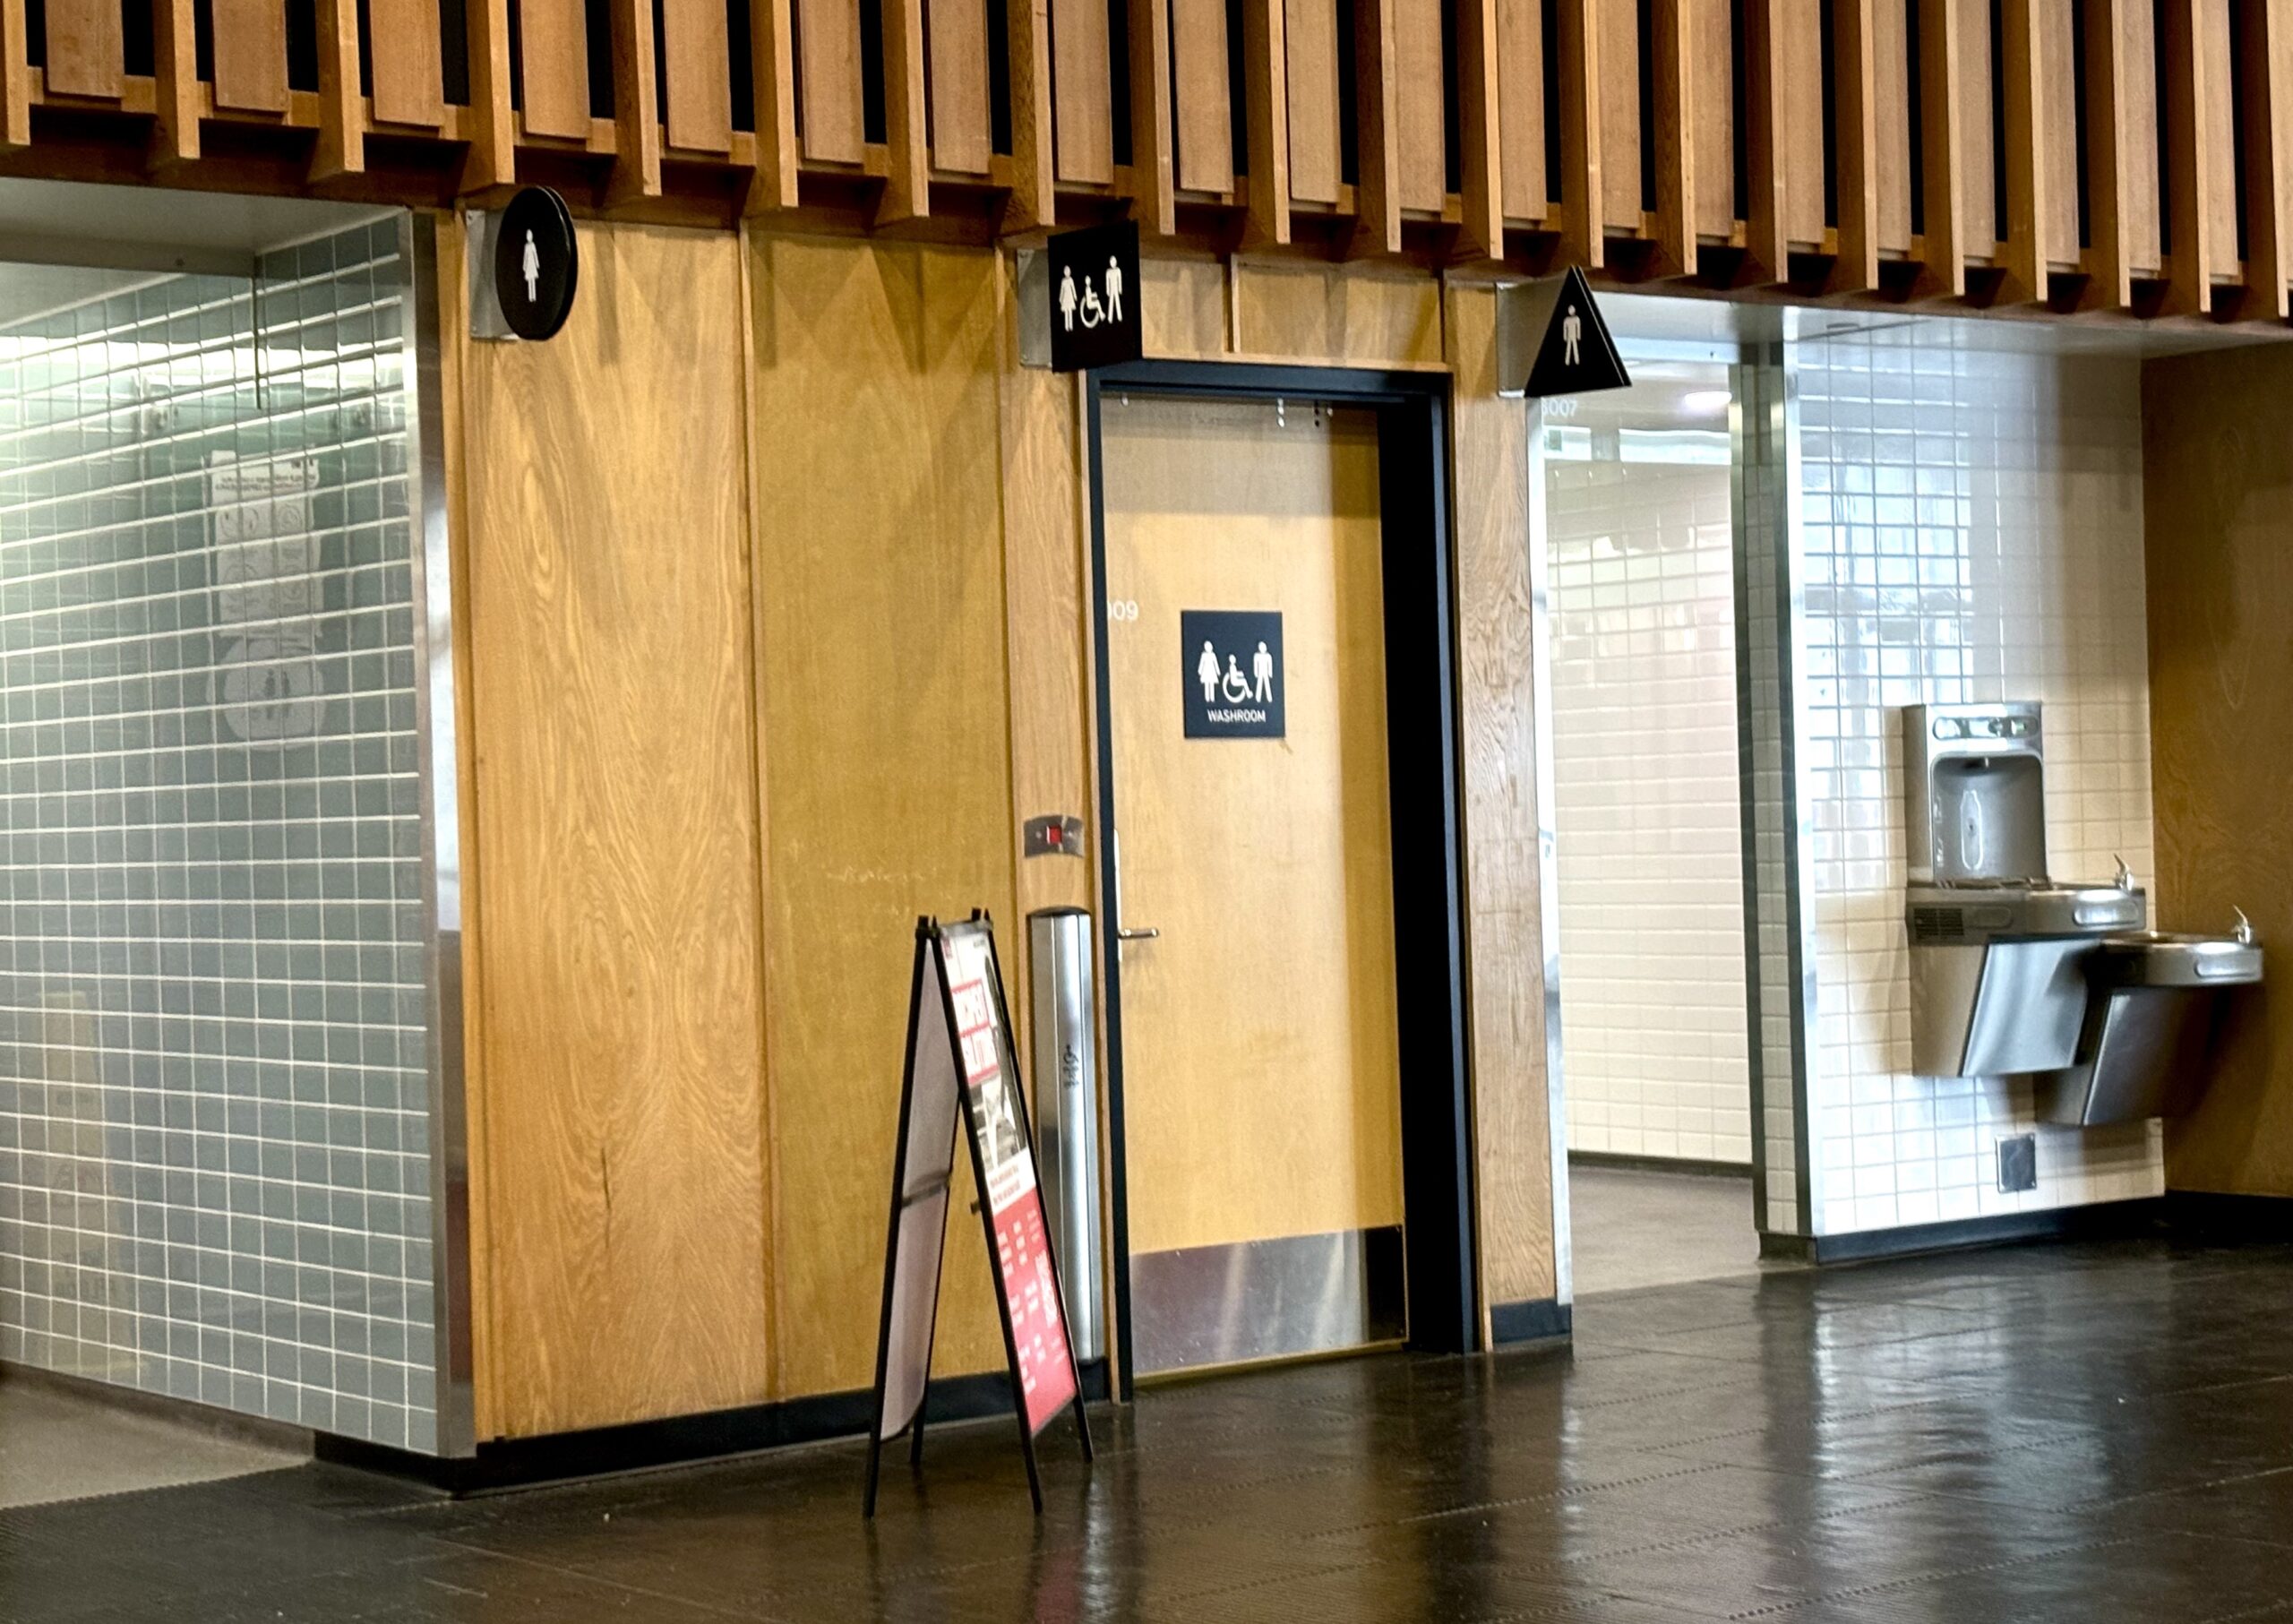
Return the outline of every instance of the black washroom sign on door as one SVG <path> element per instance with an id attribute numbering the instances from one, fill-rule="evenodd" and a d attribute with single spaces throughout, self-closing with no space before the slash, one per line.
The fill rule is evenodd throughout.
<path id="1" fill-rule="evenodd" d="M 1181 679 L 1184 700 L 1184 736 L 1188 738 L 1283 738 L 1286 724 L 1281 613 L 1274 611 L 1185 610 L 1181 612 Z"/>

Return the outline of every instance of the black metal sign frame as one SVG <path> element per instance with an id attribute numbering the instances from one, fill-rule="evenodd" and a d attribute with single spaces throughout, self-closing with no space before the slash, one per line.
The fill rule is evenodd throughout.
<path id="1" fill-rule="evenodd" d="M 1035 1430 L 1030 1426 L 1012 1310 L 1001 1267 L 979 1122 L 961 1061 L 960 1030 L 948 978 L 942 926 L 928 915 L 917 920 L 900 1108 L 891 1192 L 863 1512 L 872 1518 L 876 1507 L 882 1448 L 906 1430 L 911 1434 L 910 1466 L 921 1467 L 943 1260 L 947 1202 L 951 1201 L 952 1142 L 949 1153 L 950 1173 L 912 1193 L 907 1190 L 908 1159 L 915 1122 L 917 1051 L 929 998 L 937 1004 L 956 1080 L 958 1117 L 948 1124 L 951 1139 L 959 1130 L 969 1146 L 976 1198 L 973 1207 L 982 1219 L 1020 1441 L 1034 1510 L 1042 1513 L 1043 1498 Z M 941 1219 L 931 1260 L 931 1311 L 926 1321 L 922 1380 L 914 1413 L 902 1425 L 886 1431 L 884 1413 L 903 1216 L 910 1205 L 937 1197 L 942 1203 Z M 1031 1164 L 1035 1152 L 1031 1117 L 1012 1052 L 1010 1018 L 992 922 L 983 910 L 970 916 L 985 941 L 987 970 L 1001 1033 L 999 1060 L 1005 1069 L 1016 1124 Z M 1095 1459 L 1072 1334 L 1063 1335 L 1083 1460 Z M 1065 1298 L 1059 1262 L 1047 1223 L 1042 1242 L 1065 1333 Z"/>

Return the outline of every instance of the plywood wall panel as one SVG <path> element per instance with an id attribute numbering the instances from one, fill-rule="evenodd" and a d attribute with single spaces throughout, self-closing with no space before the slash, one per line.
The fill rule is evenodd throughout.
<path id="1" fill-rule="evenodd" d="M 2084 105 L 2083 171 L 2087 198 L 2084 265 L 2087 279 L 2082 298 L 2088 305 L 2128 304 L 2132 294 L 2127 258 L 2126 111 L 2129 99 L 2123 58 L 2124 0 L 2087 0 L 2078 21 L 2084 56 L 2083 82 L 2079 87 Z"/>
<path id="2" fill-rule="evenodd" d="M 661 194 L 663 132 L 661 113 L 656 0 L 606 0 L 610 39 L 609 65 L 613 86 L 613 120 L 616 147 L 602 197 L 608 208 Z"/>
<path id="3" fill-rule="evenodd" d="M 1601 130 L 1602 212 L 1606 226 L 1637 234 L 1646 197 L 1643 188 L 1641 105 L 1639 97 L 1641 40 L 1638 23 L 1638 0 L 1594 0 L 1593 20 L 1599 33 L 1598 117 Z"/>
<path id="4" fill-rule="evenodd" d="M 564 331 L 550 343 L 468 348 L 463 439 L 470 595 L 476 912 L 483 921 L 477 1031 L 486 1231 L 474 1245 L 491 1315 L 493 1414 L 500 1432 L 521 1436 L 760 1402 L 769 1396 L 758 865 L 750 597 L 740 357 L 738 246 L 732 237 L 629 226 L 582 228 L 583 293 Z"/>
<path id="5" fill-rule="evenodd" d="M 2076 109 L 2077 58 L 2074 42 L 2077 19 L 2073 0 L 2032 0 L 2038 21 L 2041 80 L 2045 93 L 2038 121 L 2039 134 L 2044 147 L 2040 159 L 2046 173 L 2047 242 L 2052 260 L 2065 265 L 2076 263 L 2080 244 L 2078 197 L 2079 144 Z"/>
<path id="6" fill-rule="evenodd" d="M 2125 193 L 2129 266 L 2134 274 L 2155 277 L 2162 269 L 2159 125 L 2160 115 L 2157 94 L 2156 38 L 2152 0 L 2123 0 L 2122 47 L 2126 99 L 2120 116 L 2125 126 L 2127 172 Z"/>
<path id="7" fill-rule="evenodd" d="M 121 94 L 125 73 L 122 9 L 114 0 L 47 0 L 45 86 L 49 92 L 110 98 Z"/>
<path id="8" fill-rule="evenodd" d="M 1292 185 L 1290 169 L 1290 115 L 1287 69 L 1285 0 L 1246 0 L 1240 9 L 1242 38 L 1240 69 L 1245 116 L 1244 138 L 1248 157 L 1244 237 L 1254 245 L 1283 245 L 1291 242 Z"/>
<path id="9" fill-rule="evenodd" d="M 1954 0 L 1960 11 L 1961 95 L 1963 170 L 1962 216 L 1965 233 L 1962 253 L 1988 259 L 1997 252 L 1997 198 L 1993 101 L 2000 81 L 1992 48 L 1991 10 L 1994 0 Z"/>
<path id="10" fill-rule="evenodd" d="M 1144 351 L 1148 357 L 1174 359 L 1214 357 L 1228 351 L 1228 265 L 1217 261 L 1166 259 L 1158 256 L 1142 261 L 1141 325 Z"/>
<path id="11" fill-rule="evenodd" d="M 1113 180 L 1112 116 L 1109 11 L 1102 0 L 1050 0 L 1057 179 L 1103 185 Z"/>
<path id="12" fill-rule="evenodd" d="M 1828 208 L 1836 233 L 1836 248 L 1826 285 L 1835 291 L 1863 291 L 1877 285 L 1879 256 L 1878 231 L 1881 135 L 1876 127 L 1876 0 L 1841 0 L 1831 7 L 1834 37 L 1826 75 L 1835 100 L 1831 120 L 1835 140 L 1835 169 Z"/>
<path id="13" fill-rule="evenodd" d="M 969 175 L 985 175 L 992 154 L 987 14 L 984 0 L 933 0 L 925 8 L 932 163 L 938 168 Z"/>
<path id="14" fill-rule="evenodd" d="M 2236 42 L 2243 159 L 2241 185 L 2246 228 L 2244 279 L 2250 295 L 2245 313 L 2256 318 L 2282 319 L 2293 305 L 2288 292 L 2289 252 L 2293 246 L 2293 197 L 2289 197 L 2288 144 L 2293 144 L 2293 119 L 2289 119 L 2289 101 L 2293 99 L 2293 10 L 2280 3 L 2245 4 L 2237 13 L 2238 35 Z"/>
<path id="15" fill-rule="evenodd" d="M 1550 43 L 1545 39 L 1541 0 L 1497 0 L 1497 62 L 1502 209 L 1507 219 L 1533 223 L 1544 219 L 1549 209 L 1545 114 L 1544 58 Z"/>
<path id="16" fill-rule="evenodd" d="M 586 17 L 581 0 L 515 0 L 519 18 L 523 125 L 528 134 L 585 140 L 591 129 Z"/>
<path id="17" fill-rule="evenodd" d="M 930 202 L 930 127 L 924 0 L 887 0 L 881 10 L 881 84 L 885 181 L 872 218 L 878 225 L 897 225 L 928 217 Z"/>
<path id="18" fill-rule="evenodd" d="M 1335 0 L 1286 0 L 1284 9 L 1290 181 L 1293 199 L 1334 204 L 1339 201 L 1342 181 L 1338 19 Z"/>
<path id="19" fill-rule="evenodd" d="M 1549 1300 L 1556 1291 L 1552 1127 L 1549 1104 L 1536 756 L 1534 614 L 1529 560 L 1529 417 L 1518 402 L 1497 398 L 1493 368 L 1494 296 L 1484 288 L 1459 286 L 1447 292 L 1448 355 L 1457 373 L 1452 412 L 1456 511 L 1457 646 L 1469 956 L 1467 968 L 1472 1056 L 1476 1216 L 1484 1306 Z"/>
<path id="20" fill-rule="evenodd" d="M 262 112 L 283 112 L 287 105 L 288 82 L 285 11 L 275 0 L 212 0 L 212 54 L 214 93 L 217 107 Z"/>
<path id="21" fill-rule="evenodd" d="M 1237 262 L 1233 270 L 1237 353 L 1245 356 L 1361 365 L 1435 365 L 1442 360 L 1442 331 L 1438 284 L 1422 277 L 1365 274 L 1333 265 L 1270 261 Z"/>
<path id="22" fill-rule="evenodd" d="M 1459 180 L 1458 246 L 1461 258 L 1503 258 L 1507 245 L 1501 127 L 1499 0 L 1461 0 L 1454 13 L 1455 76 L 1457 89 L 1456 158 Z"/>
<path id="23" fill-rule="evenodd" d="M 2213 249 L 2209 271 L 2224 277 L 2235 271 L 2238 250 L 2236 159 L 2237 142 L 2234 87 L 2236 63 L 2232 47 L 2229 0 L 2195 0 L 2199 13 L 2200 47 L 2204 58 L 2205 104 L 2202 116 L 2202 140 L 2215 158 L 2208 168 L 2205 206 L 2211 220 Z"/>
<path id="24" fill-rule="evenodd" d="M 914 922 L 919 913 L 954 917 L 982 906 L 1014 932 L 1011 786 L 997 372 L 1004 297 L 999 258 L 989 251 L 759 236 L 752 243 L 757 444 L 756 555 L 770 901 L 765 928 L 774 1171 L 773 1296 L 778 1322 L 805 1328 L 781 1349 L 782 1393 L 790 1396 L 865 1387 L 873 1376 L 886 1190 L 899 1094 Z M 959 1173 L 937 1347 L 941 1370 L 983 1370 L 1001 1362 L 990 1279 L 964 1168 Z"/>
<path id="25" fill-rule="evenodd" d="M 1873 88 L 1876 218 L 1875 223 L 1877 247 L 1884 254 L 1908 255 L 1911 247 L 1911 132 L 1908 11 L 1901 0 L 1876 0 L 1872 12 L 1874 82 Z"/>
<path id="26" fill-rule="evenodd" d="M 1396 61 L 1397 179 L 1401 206 L 1407 210 L 1440 211 L 1447 191 L 1444 105 L 1444 58 L 1440 0 L 1387 0 L 1392 10 Z"/>
<path id="27" fill-rule="evenodd" d="M 196 19 L 191 0 L 158 0 L 153 8 L 152 79 L 155 125 L 148 151 L 154 165 L 187 161 L 200 156 L 200 89 L 197 61 Z M 28 91 L 29 66 L 15 56 L 24 32 L 14 16 L 0 17 L 0 56 L 8 60 L 0 70 L 0 137 L 14 136 L 13 108 L 21 100 L 19 91 Z M 28 107 L 21 134 L 29 138 Z M 279 97 L 284 97 L 282 61 Z M 9 4 L 21 9 L 21 0 L 9 0 Z"/>
<path id="28" fill-rule="evenodd" d="M 1230 63 L 1225 11 L 1219 0 L 1171 0 L 1171 54 L 1173 90 L 1178 187 L 1188 190 L 1226 192 L 1234 185 L 1233 144 L 1230 75 L 1237 64 Z"/>
<path id="29" fill-rule="evenodd" d="M 469 108 L 467 126 L 469 141 L 462 175 L 462 186 L 474 192 L 510 181 L 515 173 L 517 118 L 513 105 L 511 21 L 511 0 L 477 0 L 466 5 Z M 768 66 L 774 37 L 762 21 L 756 43 L 767 65 L 760 76 L 760 93 L 768 102 L 775 82 Z M 760 102 L 768 143 L 773 125 L 769 106 Z"/>
<path id="30" fill-rule="evenodd" d="M 663 72 L 661 83 L 667 144 L 683 150 L 717 153 L 730 151 L 732 132 L 730 42 L 722 0 L 662 0 L 660 21 Z"/>
<path id="31" fill-rule="evenodd" d="M 2175 314 L 2197 314 L 2210 311 L 2213 279 L 2235 253 L 2234 240 L 2222 240 L 2215 202 L 2221 168 L 2233 167 L 2234 147 L 2215 145 L 2215 103 L 2228 95 L 2228 86 L 2220 82 L 2210 27 L 2216 8 L 2205 0 L 2161 0 L 2161 118 L 2167 132 L 2168 208 L 2167 309 Z"/>
<path id="32" fill-rule="evenodd" d="M 1784 128 L 1777 147 L 1783 173 L 1783 227 L 1789 244 L 1812 249 L 1822 243 L 1826 225 L 1825 200 L 1824 63 L 1821 49 L 1821 8 L 1826 0 L 1771 0 L 1782 39 Z"/>
<path id="33" fill-rule="evenodd" d="M 1959 0 L 1916 0 L 1919 22 L 1918 49 L 1921 218 L 1920 267 L 1915 287 L 1922 293 L 1954 298 L 1964 291 L 1965 201 L 1965 109 L 1961 93 L 1965 51 Z"/>
<path id="34" fill-rule="evenodd" d="M 1354 245 L 1364 253 L 1398 253 L 1402 247 L 1402 208 L 1399 186 L 1399 78 L 1396 12 L 1392 0 L 1354 0 L 1354 58 L 1357 171 Z"/>
<path id="35" fill-rule="evenodd" d="M 435 128 L 444 115 L 440 13 L 436 0 L 368 0 L 370 82 L 374 116 L 377 121 Z"/>
<path id="36" fill-rule="evenodd" d="M 1015 999 L 1031 983 L 1026 934 L 1018 924 L 1037 908 L 1093 906 L 1096 902 L 1097 806 L 1092 725 L 1095 697 L 1090 638 L 1095 611 L 1088 600 L 1079 380 L 1019 365 L 1016 305 L 1005 320 L 1001 385 L 1004 572 L 1010 702 L 1011 783 L 1009 825 L 1017 879 L 1013 925 L 999 940 Z M 1050 812 L 1083 818 L 1087 833 L 1077 856 L 1022 856 L 1025 821 Z M 1029 1021 L 1019 1012 L 1014 1035 L 1024 1064 L 1028 1063 Z"/>
<path id="37" fill-rule="evenodd" d="M 989 41 L 990 60 L 1004 62 L 1007 82 L 1009 159 L 1007 171 L 1009 181 L 1003 213 L 1003 228 L 1014 233 L 1046 225 L 1055 218 L 1058 185 L 1052 50 L 1047 0 L 1029 0 L 1018 13 L 1006 15 L 1008 39 Z"/>
<path id="38" fill-rule="evenodd" d="M 1694 154 L 1696 185 L 1694 228 L 1700 236 L 1724 239 L 1730 236 L 1738 215 L 1734 179 L 1734 63 L 1730 9 L 1727 0 L 1681 0 L 1688 13 L 1689 72 L 1694 104 L 1689 127 Z"/>
<path id="39" fill-rule="evenodd" d="M 857 6 L 847 0 L 794 0 L 796 20 L 799 134 L 805 158 L 855 164 L 863 157 L 863 112 Z"/>
<path id="40" fill-rule="evenodd" d="M 2286 627 L 2293 619 L 2293 451 L 2278 427 L 2293 380 L 2293 348 L 2272 345 L 2148 362 L 2143 369 L 2143 490 L 2147 528 L 2153 795 L 2160 929 L 2221 932 L 2242 908 L 2265 945 L 2293 941 L 2293 879 L 2282 855 L 2293 846 L 2293 798 L 2286 795 L 2283 762 L 2293 754 L 2293 684 L 2286 681 Z M 2268 984 L 2236 1001 L 2199 1109 L 2167 1125 L 2167 1182 L 2171 1189 L 2293 1198 L 2293 999 Z"/>

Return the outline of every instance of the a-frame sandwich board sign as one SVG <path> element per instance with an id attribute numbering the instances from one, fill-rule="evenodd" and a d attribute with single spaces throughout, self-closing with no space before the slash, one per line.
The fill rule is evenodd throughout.
<path id="1" fill-rule="evenodd" d="M 1037 1181 L 1029 1116 L 1011 1044 L 1009 1018 L 991 924 L 983 913 L 945 926 L 927 917 L 917 923 L 865 1491 L 865 1513 L 874 1514 L 882 1448 L 906 1430 L 911 1432 L 911 1463 L 920 1465 L 946 1224 L 958 1135 L 969 1144 L 1031 1496 L 1038 1514 L 1043 1506 L 1035 1440 L 1046 1424 L 1071 1403 L 1086 1461 L 1093 1453 L 1077 1362 L 1064 1321 L 1063 1294 Z"/>

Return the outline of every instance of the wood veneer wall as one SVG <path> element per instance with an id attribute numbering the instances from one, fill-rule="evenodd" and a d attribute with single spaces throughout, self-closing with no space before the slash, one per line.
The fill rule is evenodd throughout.
<path id="1" fill-rule="evenodd" d="M 472 960 L 468 1062 L 477 1208 L 473 1282 L 481 1350 L 480 1434 L 525 1435 L 758 1402 L 769 1393 L 757 813 L 742 378 L 737 332 L 741 265 L 735 239 L 653 228 L 583 228 L 583 293 L 563 333 L 547 344 L 468 344 L 453 280 L 442 303 L 460 382 L 461 538 L 468 564 Z"/>
<path id="2" fill-rule="evenodd" d="M 885 1181 L 897 1096 L 913 919 L 984 905 L 996 915 L 1015 994 L 1026 983 L 1023 915 L 1051 904 L 1096 905 L 1096 862 L 1019 857 L 1024 817 L 1096 809 L 1080 399 L 1076 381 L 1020 368 L 1009 259 L 968 246 L 584 227 L 584 290 L 572 323 L 548 345 L 448 345 L 454 507 L 471 576 L 468 638 L 470 1074 L 481 1437 L 517 1436 L 863 1388 L 872 1377 Z M 1152 354 L 1460 368 L 1456 465 L 1482 1266 L 1491 1302 L 1549 1297 L 1555 1280 L 1525 632 L 1525 417 L 1489 387 L 1492 296 L 1390 269 L 1159 260 L 1142 271 Z M 983 1249 L 958 1189 L 936 1364 L 945 1374 L 1000 1363 Z M 464 331 L 458 254 L 442 267 L 449 334 Z"/>
<path id="3" fill-rule="evenodd" d="M 1000 922 L 1007 961 L 1015 931 L 1009 692 L 1001 536 L 999 389 L 1004 279 L 998 256 L 972 250 L 783 237 L 751 243 L 760 730 L 766 742 L 767 989 L 773 1199 L 772 1293 L 780 1326 L 777 1390 L 786 1396 L 865 1387 L 873 1378 L 887 1187 L 898 1101 L 915 919 L 986 906 Z M 942 1371 L 985 1370 L 1002 1357 L 980 1229 L 970 1215 L 969 1171 L 959 1161 L 934 1362 Z"/>
<path id="4" fill-rule="evenodd" d="M 2224 931 L 2242 907 L 2269 954 L 2265 984 L 2235 1001 L 2201 1108 L 2167 1130 L 2167 1184 L 2173 1189 L 2293 1197 L 2293 805 L 2285 763 L 2293 759 L 2293 443 L 2285 432 L 2285 402 L 2293 396 L 2293 349 L 2275 345 L 2151 361 L 2143 368 L 2144 461 L 2158 924 L 2165 929 Z"/>
<path id="5" fill-rule="evenodd" d="M 1462 287 L 1447 296 L 1447 350 L 1456 375 L 1453 423 L 1458 649 L 1464 792 L 1465 849 L 1479 1245 L 1485 1307 L 1552 1298 L 1557 1282 L 1540 821 L 1535 768 L 1536 706 L 1530 514 L 1530 424 L 1525 403 L 1497 397 L 1494 351 L 1497 300 L 1486 288 Z"/>

